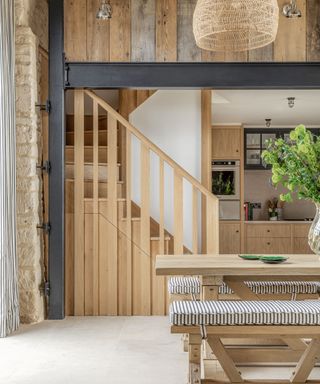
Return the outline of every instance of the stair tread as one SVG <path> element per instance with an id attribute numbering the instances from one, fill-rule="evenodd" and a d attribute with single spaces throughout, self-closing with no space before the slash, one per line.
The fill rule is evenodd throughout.
<path id="1" fill-rule="evenodd" d="M 98 198 L 99 203 L 100 202 L 103 202 L 108 201 L 108 198 Z M 120 202 L 126 202 L 126 199 L 124 198 L 117 198 L 117 201 Z M 92 201 L 95 199 L 86 197 L 83 199 L 86 201 Z"/>
<path id="2" fill-rule="evenodd" d="M 106 133 L 109 131 L 106 129 L 100 129 L 99 128 L 98 133 Z M 82 131 L 85 133 L 83 134 L 89 133 L 93 133 L 93 129 L 91 130 L 86 130 Z M 70 130 L 71 131 L 66 131 L 67 134 L 74 134 L 74 131 Z M 119 131 L 119 128 L 117 128 L 117 131 Z"/>
<path id="3" fill-rule="evenodd" d="M 84 179 L 84 183 L 85 182 L 93 183 L 93 180 L 91 179 Z M 66 178 L 65 177 L 65 181 L 72 182 L 74 182 L 74 179 Z M 106 184 L 109 182 L 105 181 L 99 181 L 98 179 L 98 184 L 102 184 L 102 183 Z M 118 179 L 117 184 L 123 184 L 124 182 L 120 180 L 119 181 Z"/>
<path id="4" fill-rule="evenodd" d="M 86 149 L 92 149 L 95 147 L 92 145 L 84 145 L 83 147 Z M 67 149 L 74 149 L 74 145 L 69 144 L 64 147 Z M 106 145 L 99 145 L 99 147 L 98 145 L 99 149 L 106 149 L 109 147 Z M 116 147 L 119 148 L 119 146 Z"/>
<path id="5" fill-rule="evenodd" d="M 67 161 L 66 160 L 65 165 L 74 165 L 74 161 Z M 84 162 L 84 165 L 93 165 L 93 162 L 86 162 L 88 161 Z M 107 163 L 103 163 L 99 162 L 98 165 L 101 166 L 105 166 L 109 164 Z M 117 163 L 117 166 L 120 167 L 121 165 L 121 163 Z"/>
<path id="6" fill-rule="evenodd" d="M 160 241 L 160 236 L 151 236 L 150 239 L 152 241 Z M 167 241 L 171 240 L 170 236 L 166 235 L 168 236 L 164 236 L 164 240 Z"/>

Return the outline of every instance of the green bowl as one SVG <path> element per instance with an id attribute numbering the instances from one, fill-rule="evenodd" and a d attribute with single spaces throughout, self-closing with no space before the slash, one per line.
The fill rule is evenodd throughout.
<path id="1" fill-rule="evenodd" d="M 260 260 L 265 263 L 274 264 L 281 263 L 287 260 L 288 260 L 289 257 L 285 256 L 273 255 L 265 255 L 260 257 Z"/>
<path id="2" fill-rule="evenodd" d="M 247 254 L 239 254 L 239 257 L 245 260 L 259 260 L 260 258 L 260 256 L 259 255 Z"/>

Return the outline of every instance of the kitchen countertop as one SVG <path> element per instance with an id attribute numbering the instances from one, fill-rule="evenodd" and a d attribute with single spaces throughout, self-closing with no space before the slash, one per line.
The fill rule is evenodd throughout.
<path id="1" fill-rule="evenodd" d="M 308 225 L 312 224 L 312 221 L 298 220 L 285 220 L 273 221 L 267 220 L 265 221 L 261 220 L 257 220 L 255 221 L 244 221 L 245 224 L 310 224 Z"/>

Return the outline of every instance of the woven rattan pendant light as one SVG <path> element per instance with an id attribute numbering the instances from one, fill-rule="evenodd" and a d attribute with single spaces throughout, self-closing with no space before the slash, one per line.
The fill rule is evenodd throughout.
<path id="1" fill-rule="evenodd" d="M 198 0 L 194 13 L 193 20 L 193 30 L 196 42 L 199 47 L 206 50 L 215 51 L 242 51 L 254 49 L 270 44 L 275 40 L 278 28 L 279 10 L 277 0 Z"/>

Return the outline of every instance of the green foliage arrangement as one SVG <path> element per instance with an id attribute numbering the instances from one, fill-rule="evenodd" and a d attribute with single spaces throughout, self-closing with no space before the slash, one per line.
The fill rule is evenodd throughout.
<path id="1" fill-rule="evenodd" d="M 290 140 L 287 141 L 282 138 L 268 140 L 266 149 L 262 154 L 262 158 L 265 163 L 272 166 L 272 181 L 275 186 L 282 185 L 289 191 L 280 195 L 280 199 L 291 203 L 293 194 L 297 194 L 298 198 L 311 200 L 316 203 L 320 203 L 320 137 L 314 136 L 304 125 L 300 125 L 290 132 Z"/>

